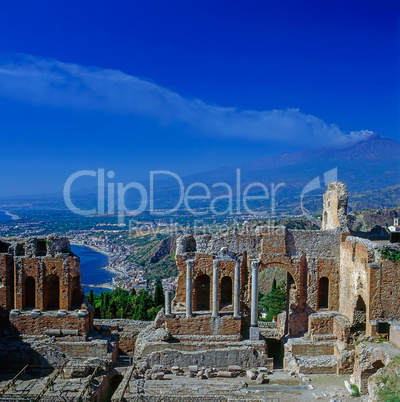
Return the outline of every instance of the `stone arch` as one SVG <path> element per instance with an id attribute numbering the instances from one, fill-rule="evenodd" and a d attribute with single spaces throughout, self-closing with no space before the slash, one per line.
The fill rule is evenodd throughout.
<path id="1" fill-rule="evenodd" d="M 221 280 L 221 307 L 227 306 L 232 304 L 233 296 L 233 282 L 231 277 L 229 276 L 224 276 Z"/>
<path id="2" fill-rule="evenodd" d="M 106 396 L 105 400 L 111 400 L 112 397 L 116 391 L 123 379 L 123 375 L 119 373 L 115 373 L 117 374 L 111 376 L 108 383 L 109 385 L 107 389 Z"/>
<path id="3" fill-rule="evenodd" d="M 35 279 L 31 276 L 29 276 L 25 278 L 24 285 L 24 303 L 23 307 L 26 308 L 35 308 L 36 306 L 36 286 Z"/>
<path id="4" fill-rule="evenodd" d="M 318 296 L 318 308 L 329 308 L 329 278 L 327 277 L 322 277 L 319 279 Z"/>
<path id="5" fill-rule="evenodd" d="M 301 322 L 297 322 L 295 316 L 292 314 L 299 312 L 303 309 L 301 288 L 300 283 L 300 278 L 290 260 L 286 257 L 282 256 L 281 260 L 261 261 L 258 269 L 259 273 L 270 267 L 278 267 L 284 269 L 287 273 L 287 294 L 286 315 L 285 322 L 281 322 L 281 327 L 284 331 L 285 334 L 296 335 L 307 331 L 307 319 L 303 319 Z M 296 328 L 294 331 L 294 324 Z"/>
<path id="6" fill-rule="evenodd" d="M 291 263 L 287 261 L 281 262 L 283 261 L 278 261 L 268 261 L 267 262 L 261 261 L 260 265 L 258 270 L 259 274 L 266 269 L 270 267 L 278 267 L 284 269 L 290 277 L 289 277 L 292 287 L 293 299 L 295 306 L 291 309 L 301 309 L 300 303 L 301 301 L 301 291 L 300 280 L 295 269 Z"/>
<path id="7" fill-rule="evenodd" d="M 194 309 L 198 311 L 206 310 L 206 311 L 210 310 L 210 304 L 211 306 L 210 299 L 211 295 L 210 276 L 204 274 L 197 277 L 194 282 L 195 296 L 195 302 Z"/>
<path id="8" fill-rule="evenodd" d="M 361 331 L 365 331 L 366 327 L 366 315 L 367 311 L 365 302 L 362 296 L 358 295 L 353 314 L 353 317 L 352 332 Z"/>
<path id="9" fill-rule="evenodd" d="M 46 288 L 44 304 L 46 310 L 56 310 L 60 308 L 60 281 L 58 275 L 52 274 L 46 277 L 46 285 L 45 290 Z"/>
<path id="10" fill-rule="evenodd" d="M 359 379 L 360 379 L 359 386 L 361 392 L 363 393 L 367 393 L 368 391 L 368 380 L 370 376 L 374 375 L 377 371 L 385 366 L 384 361 L 383 363 L 382 359 L 376 359 L 378 360 L 374 360 L 372 364 L 367 368 L 361 371 Z"/>

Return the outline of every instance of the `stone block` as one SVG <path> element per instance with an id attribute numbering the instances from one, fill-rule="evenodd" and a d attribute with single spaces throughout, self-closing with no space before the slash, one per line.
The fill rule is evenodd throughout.
<path id="1" fill-rule="evenodd" d="M 153 373 L 151 377 L 152 380 L 163 380 L 164 378 L 165 373 L 163 372 L 156 372 L 158 373 Z"/>
<path id="2" fill-rule="evenodd" d="M 255 372 L 251 370 L 247 370 L 246 372 L 246 376 L 251 380 L 253 380 L 253 381 L 257 379 L 257 376 Z"/>
<path id="3" fill-rule="evenodd" d="M 260 335 L 259 328 L 257 327 L 250 327 L 250 332 L 249 336 L 250 340 L 258 340 L 260 339 Z"/>
<path id="4" fill-rule="evenodd" d="M 228 367 L 228 371 L 234 371 L 232 372 L 238 371 L 242 371 L 242 367 L 238 365 L 229 365 Z"/>
<path id="5" fill-rule="evenodd" d="M 263 384 L 267 382 L 264 374 L 262 373 L 261 373 L 257 376 L 256 381 L 256 383 L 259 384 Z"/>
<path id="6" fill-rule="evenodd" d="M 217 377 L 226 378 L 233 378 L 233 372 L 225 371 L 218 371 L 217 376 Z"/>

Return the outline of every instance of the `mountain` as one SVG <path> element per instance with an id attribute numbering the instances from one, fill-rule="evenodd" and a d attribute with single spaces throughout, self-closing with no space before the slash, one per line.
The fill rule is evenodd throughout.
<path id="1" fill-rule="evenodd" d="M 304 201 L 312 206 L 311 210 L 316 211 L 320 209 L 321 203 L 320 195 L 324 192 L 328 182 L 338 180 L 347 182 L 349 193 L 357 192 L 358 201 L 362 201 L 362 194 L 367 191 L 371 191 L 398 185 L 400 181 L 400 143 L 373 133 L 367 139 L 345 147 L 328 147 L 311 149 L 295 152 L 288 152 L 239 165 L 240 171 L 241 191 L 251 183 L 262 183 L 270 190 L 272 184 L 285 183 L 277 192 L 277 207 L 284 211 L 296 214 L 300 213 L 300 197 L 305 188 L 309 190 Z M 186 188 L 192 183 L 198 182 L 206 184 L 210 188 L 212 197 L 222 194 L 226 194 L 226 189 L 221 186 L 213 190 L 212 185 L 219 182 L 225 182 L 234 189 L 237 181 L 237 167 L 232 160 L 232 167 L 225 167 L 188 176 L 182 179 Z M 175 179 L 159 181 L 155 194 L 155 204 L 160 206 L 169 207 L 176 204 L 179 188 Z M 397 189 L 393 194 L 397 194 L 386 207 L 400 205 Z M 261 194 L 260 188 L 255 186 L 248 194 L 254 195 Z M 207 201 L 194 201 L 194 205 L 200 208 L 206 205 Z M 264 209 L 260 201 L 256 209 Z M 204 194 L 204 190 L 198 189 L 197 194 Z M 196 195 L 195 190 L 191 194 Z M 312 185 L 310 190 L 310 181 Z"/>
<path id="2" fill-rule="evenodd" d="M 367 139 L 343 148 L 328 147 L 311 149 L 295 152 L 288 152 L 254 161 L 240 166 L 243 180 L 248 181 L 260 181 L 264 183 L 286 180 L 294 184 L 303 185 L 316 176 L 323 175 L 326 171 L 337 168 L 339 179 L 347 182 L 349 187 L 354 191 L 358 188 L 365 189 L 371 189 L 399 184 L 400 160 L 400 143 L 373 133 Z M 236 167 L 225 167 L 211 171 L 188 176 L 185 181 L 198 181 L 209 182 L 222 179 L 229 180 Z M 373 175 L 366 177 L 367 172 Z M 368 183 L 367 188 L 363 187 Z"/>
<path id="3" fill-rule="evenodd" d="M 269 200 L 251 201 L 251 209 L 260 212 L 272 212 L 271 195 L 271 185 L 284 184 L 276 191 L 275 204 L 275 214 L 294 215 L 304 214 L 304 208 L 311 213 L 321 212 L 322 200 L 321 196 L 330 181 L 340 180 L 347 183 L 350 197 L 350 207 L 354 209 L 377 208 L 392 208 L 400 205 L 400 142 L 373 134 L 366 139 L 345 147 L 332 147 L 316 148 L 295 152 L 288 152 L 256 160 L 243 164 L 238 164 L 241 155 L 232 155 L 232 165 L 180 178 L 186 191 L 191 184 L 198 182 L 204 184 L 209 188 L 212 199 L 227 194 L 226 186 L 212 186 L 218 183 L 225 183 L 231 187 L 235 206 L 238 192 L 242 197 L 245 187 L 256 182 L 266 186 L 269 192 Z M 177 206 L 181 194 L 181 190 L 176 179 L 166 175 L 159 175 L 154 182 L 154 209 L 166 210 Z M 93 188 L 89 191 L 73 193 L 73 200 L 80 208 L 89 209 L 97 206 L 97 189 Z M 62 197 L 52 200 L 44 195 L 36 202 L 29 197 L 29 208 L 44 208 L 51 209 L 53 204 L 57 208 L 66 209 Z M 131 190 L 126 193 L 125 204 L 131 210 L 137 209 L 140 202 L 137 190 Z M 209 209 L 211 200 L 190 200 L 190 207 L 194 209 Z M 254 186 L 249 190 L 248 195 L 262 195 L 263 193 L 259 186 Z M 190 191 L 190 195 L 205 195 L 204 189 L 196 187 Z M 16 205 L 15 199 L 5 200 L 1 201 L 6 210 L 7 205 Z M 218 201 L 216 209 L 226 210 L 226 201 Z M 240 168 L 240 190 L 237 189 L 237 172 Z M 149 182 L 142 182 L 149 196 Z M 181 208 L 185 208 L 185 204 L 181 204 Z"/>

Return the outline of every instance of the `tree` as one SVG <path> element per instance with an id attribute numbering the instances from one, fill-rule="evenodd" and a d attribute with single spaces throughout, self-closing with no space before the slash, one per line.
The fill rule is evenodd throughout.
<path id="1" fill-rule="evenodd" d="M 162 284 L 160 279 L 157 279 L 155 286 L 154 297 L 154 305 L 157 306 L 163 306 L 165 302 L 164 294 L 163 291 Z"/>
<path id="2" fill-rule="evenodd" d="M 147 290 L 141 289 L 136 297 L 136 307 L 133 315 L 133 319 L 138 320 L 149 320 L 148 314 L 148 310 L 152 308 L 154 305 L 153 301 L 148 294 Z"/>
<path id="3" fill-rule="evenodd" d="M 134 287 L 133 286 L 130 292 L 131 297 L 132 296 L 136 296 L 136 291 Z"/>
<path id="4" fill-rule="evenodd" d="M 94 309 L 94 296 L 93 289 L 90 289 L 89 298 L 89 303 Z"/>
<path id="5" fill-rule="evenodd" d="M 280 313 L 286 309 L 287 295 L 286 288 L 286 284 L 283 279 L 276 288 L 265 294 L 260 293 L 259 304 L 260 310 L 267 310 L 267 321 L 272 321 L 273 317 L 276 317 Z"/>
<path id="6" fill-rule="evenodd" d="M 275 290 L 277 287 L 277 285 L 276 278 L 274 278 L 272 283 L 272 287 L 271 290 Z"/>

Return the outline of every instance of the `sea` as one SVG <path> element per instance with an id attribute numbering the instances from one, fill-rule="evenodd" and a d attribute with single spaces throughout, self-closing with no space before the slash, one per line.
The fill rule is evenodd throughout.
<path id="1" fill-rule="evenodd" d="M 6 214 L 4 211 L 0 211 L 0 221 L 7 221 L 12 220 L 12 217 Z"/>
<path id="2" fill-rule="evenodd" d="M 82 284 L 87 286 L 83 286 L 83 289 L 86 295 L 92 288 L 94 293 L 99 294 L 111 290 L 107 288 L 103 288 L 93 287 L 89 285 L 100 285 L 111 281 L 115 274 L 103 269 L 108 263 L 108 256 L 95 251 L 89 247 L 78 245 L 71 245 L 71 251 L 75 254 L 80 257 L 80 263 L 82 279 Z"/>

